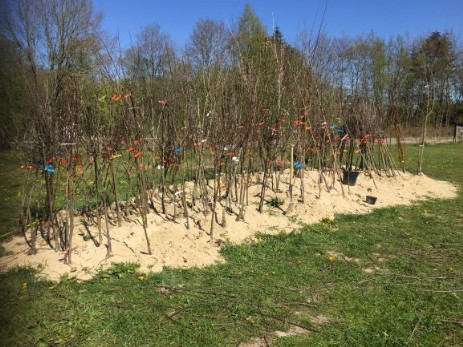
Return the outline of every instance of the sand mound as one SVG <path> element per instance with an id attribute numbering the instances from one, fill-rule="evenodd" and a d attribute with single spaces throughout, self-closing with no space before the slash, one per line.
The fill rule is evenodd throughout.
<path id="1" fill-rule="evenodd" d="M 38 254 L 28 255 L 28 247 L 23 237 L 18 236 L 3 244 L 9 255 L 0 258 L 0 269 L 5 270 L 17 266 L 42 266 L 41 274 L 50 280 L 57 280 L 64 275 L 82 280 L 91 278 L 99 269 L 108 267 L 114 262 L 135 262 L 140 264 L 142 271 L 162 271 L 163 267 L 202 267 L 224 261 L 219 252 L 223 241 L 239 244 L 253 239 L 257 233 L 276 234 L 282 232 L 289 232 L 300 227 L 300 223 L 315 223 L 324 218 L 333 218 L 334 214 L 349 213 L 369 213 L 372 209 L 395 205 L 403 205 L 430 198 L 452 198 L 457 196 L 457 187 L 447 182 L 437 181 L 423 175 L 397 174 L 392 177 L 360 174 L 355 186 L 342 185 L 338 178 L 334 179 L 330 177 L 319 185 L 319 174 L 314 171 L 304 171 L 304 204 L 300 200 L 301 178 L 295 178 L 292 205 L 288 195 L 289 173 L 285 172 L 281 177 L 280 186 L 281 192 L 276 193 L 267 188 L 266 199 L 278 198 L 284 202 L 280 209 L 266 204 L 261 215 L 257 210 L 261 185 L 257 183 L 260 178 L 256 177 L 249 187 L 249 202 L 245 209 L 245 221 L 236 221 L 238 206 L 233 203 L 230 210 L 224 213 L 222 205 L 218 205 L 218 220 L 221 224 L 223 215 L 226 219 L 225 227 L 215 223 L 213 242 L 209 234 L 212 214 L 204 215 L 198 208 L 190 211 L 190 229 L 186 228 L 185 218 L 180 215 L 173 223 L 171 216 L 152 213 L 148 215 L 148 235 L 152 249 L 152 255 L 148 255 L 144 232 L 139 217 L 132 216 L 131 221 L 125 221 L 121 227 L 111 226 L 113 257 L 106 258 L 106 236 L 103 237 L 103 244 L 97 246 L 97 242 L 88 236 L 97 237 L 97 228 L 93 225 L 86 228 L 80 218 L 76 217 L 72 251 L 72 264 L 65 264 L 64 253 L 55 251 L 41 238 L 37 242 Z M 365 203 L 365 195 L 373 195 L 378 198 L 375 206 Z"/>

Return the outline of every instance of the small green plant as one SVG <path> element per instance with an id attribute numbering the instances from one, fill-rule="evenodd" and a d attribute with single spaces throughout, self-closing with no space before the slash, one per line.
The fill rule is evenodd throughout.
<path id="1" fill-rule="evenodd" d="M 328 217 L 323 217 L 321 221 L 321 223 L 326 225 L 329 226 L 334 226 L 336 224 L 333 218 L 331 218 L 327 216 Z"/>
<path id="2" fill-rule="evenodd" d="M 290 215 L 289 217 L 288 215 L 288 220 L 292 223 L 297 223 L 298 221 L 298 215 Z"/>
<path id="3" fill-rule="evenodd" d="M 122 278 L 127 274 L 133 274 L 137 273 L 139 266 L 139 264 L 131 263 L 113 263 L 111 267 L 107 269 L 100 272 L 100 277 L 103 278 L 109 278 L 111 277 Z"/>
<path id="4" fill-rule="evenodd" d="M 269 199 L 271 200 L 265 200 L 265 204 L 272 207 L 279 207 L 283 205 L 284 204 L 284 200 L 279 199 L 281 198 L 276 197 L 274 198 Z"/>

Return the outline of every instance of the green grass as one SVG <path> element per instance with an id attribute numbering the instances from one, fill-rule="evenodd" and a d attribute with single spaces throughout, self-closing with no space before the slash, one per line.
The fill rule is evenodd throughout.
<path id="1" fill-rule="evenodd" d="M 463 344 L 463 163 L 463 145 L 428 145 L 425 154 L 425 173 L 439 179 L 446 179 L 460 184 L 459 196 L 452 200 L 432 200 L 406 207 L 398 207 L 376 210 L 371 214 L 337 216 L 335 220 L 308 226 L 292 233 L 275 236 L 261 236 L 261 242 L 237 246 L 226 246 L 223 251 L 226 263 L 202 269 L 177 270 L 165 269 L 162 273 L 142 275 L 134 264 L 118 264 L 88 282 L 80 283 L 65 278 L 58 284 L 35 279 L 33 270 L 20 269 L 0 274 L 0 333 L 1 345 L 73 346 L 233 346 L 257 336 L 263 336 L 277 330 L 286 330 L 295 324 L 317 330 L 307 335 L 281 338 L 272 342 L 277 346 L 455 346 Z M 407 146 L 408 170 L 416 170 L 417 146 Z M 310 318 L 319 315 L 329 316 L 330 323 L 317 326 Z M 345 255 L 329 259 L 328 251 L 341 253 Z M 375 267 L 380 270 L 369 274 L 363 270 Z"/>
<path id="2" fill-rule="evenodd" d="M 423 166 L 423 171 L 426 175 L 443 180 L 451 181 L 459 184 L 463 184 L 463 143 L 455 144 L 451 143 L 441 144 L 427 144 L 424 151 Z M 413 173 L 417 173 L 417 168 L 419 145 L 406 145 L 406 166 L 407 170 Z"/>

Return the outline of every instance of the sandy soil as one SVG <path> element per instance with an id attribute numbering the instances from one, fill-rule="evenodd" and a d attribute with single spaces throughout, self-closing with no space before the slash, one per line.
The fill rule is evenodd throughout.
<path id="1" fill-rule="evenodd" d="M 391 177 L 360 174 L 355 186 L 342 185 L 338 177 L 327 176 L 327 180 L 319 185 L 320 175 L 314 171 L 304 171 L 304 204 L 300 200 L 301 178 L 295 178 L 292 205 L 288 195 L 289 172 L 285 172 L 280 179 L 280 193 L 273 192 L 269 187 L 266 192 L 266 199 L 279 198 L 284 201 L 280 209 L 265 204 L 262 215 L 257 210 L 261 185 L 257 183 L 262 178 L 255 176 L 249 188 L 249 204 L 245 208 L 245 221 L 236 221 L 237 204 L 233 202 L 231 211 L 225 212 L 223 206 L 218 204 L 218 220 L 221 224 L 224 215 L 226 220 L 226 225 L 214 224 L 214 239 L 209 234 L 212 214 L 204 215 L 199 208 L 190 209 L 190 229 L 186 228 L 185 218 L 180 214 L 181 208 L 177 209 L 178 216 L 176 222 L 172 222 L 173 204 L 169 204 L 169 212 L 165 215 L 152 213 L 148 215 L 148 234 L 153 254 L 148 256 L 145 236 L 140 217 L 134 214 L 125 219 L 121 227 L 111 225 L 110 232 L 112 239 L 113 256 L 107 259 L 106 234 L 103 235 L 103 242 L 99 247 L 88 236 L 89 231 L 94 238 L 98 239 L 95 223 L 86 230 L 81 217 L 76 218 L 72 252 L 72 264 L 65 264 L 63 252 L 54 251 L 41 237 L 37 242 L 38 252 L 34 255 L 27 255 L 28 247 L 23 236 L 18 236 L 3 244 L 9 255 L 0 258 L 0 270 L 6 270 L 18 266 L 41 266 L 41 275 L 52 280 L 58 280 L 64 275 L 81 280 L 90 279 L 99 269 L 108 267 L 114 262 L 135 262 L 140 264 L 142 271 L 161 271 L 165 267 L 187 268 L 192 267 L 202 267 L 224 261 L 219 252 L 222 244 L 226 241 L 237 244 L 254 240 L 257 233 L 276 234 L 282 232 L 289 232 L 300 227 L 300 223 L 315 223 L 324 218 L 334 218 L 334 214 L 349 213 L 369 213 L 372 209 L 395 205 L 403 205 L 430 198 L 456 198 L 457 188 L 448 182 L 434 180 L 424 175 L 417 176 L 409 174 L 397 173 Z M 365 203 L 366 194 L 378 197 L 375 206 Z"/>

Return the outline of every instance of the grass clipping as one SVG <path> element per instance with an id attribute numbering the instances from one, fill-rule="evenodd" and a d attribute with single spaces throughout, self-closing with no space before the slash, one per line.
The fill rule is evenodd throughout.
<path id="1" fill-rule="evenodd" d="M 304 203 L 301 202 L 301 179 L 296 177 L 293 181 L 293 204 L 289 198 L 289 169 L 281 174 L 279 186 L 280 193 L 267 189 L 266 201 L 279 201 L 278 207 L 270 203 L 264 205 L 264 210 L 262 214 L 257 211 L 262 176 L 254 175 L 249 185 L 248 192 L 249 199 L 245 211 L 245 221 L 235 221 L 239 208 L 235 203 L 226 208 L 217 203 L 218 224 L 214 226 L 213 240 L 209 234 L 212 213 L 206 214 L 197 207 L 192 208 L 189 215 L 190 221 L 190 229 L 186 228 L 185 218 L 180 215 L 172 222 L 172 216 L 174 209 L 171 203 L 165 215 L 151 212 L 148 216 L 148 235 L 152 249 L 152 255 L 146 254 L 146 241 L 140 217 L 133 214 L 125 219 L 121 227 L 110 226 L 113 256 L 107 259 L 105 243 L 98 245 L 92 238 L 97 238 L 97 228 L 93 224 L 86 230 L 82 220 L 76 217 L 72 254 L 72 264 L 65 264 L 64 253 L 51 249 L 44 239 L 39 237 L 37 244 L 38 254 L 28 255 L 28 247 L 23 236 L 16 236 L 3 244 L 7 255 L 0 258 L 0 270 L 4 271 L 17 266 L 28 266 L 39 267 L 43 276 L 51 280 L 59 280 L 63 275 L 82 280 L 90 279 L 98 270 L 109 267 L 111 263 L 131 262 L 140 264 L 142 271 L 161 271 L 165 267 L 186 268 L 207 266 L 224 260 L 220 254 L 221 245 L 225 242 L 236 244 L 255 240 L 257 233 L 276 234 L 282 232 L 290 232 L 304 223 L 311 224 L 327 218 L 333 219 L 335 214 L 356 214 L 367 213 L 373 209 L 396 205 L 404 205 L 430 198 L 453 198 L 457 196 L 457 187 L 447 182 L 434 180 L 424 175 L 400 174 L 391 177 L 360 174 L 355 186 L 341 185 L 339 178 L 329 177 L 320 184 L 319 172 L 313 171 L 304 171 Z M 375 205 L 366 204 L 366 195 L 378 197 Z M 186 193 L 191 195 L 192 187 L 190 182 Z"/>

